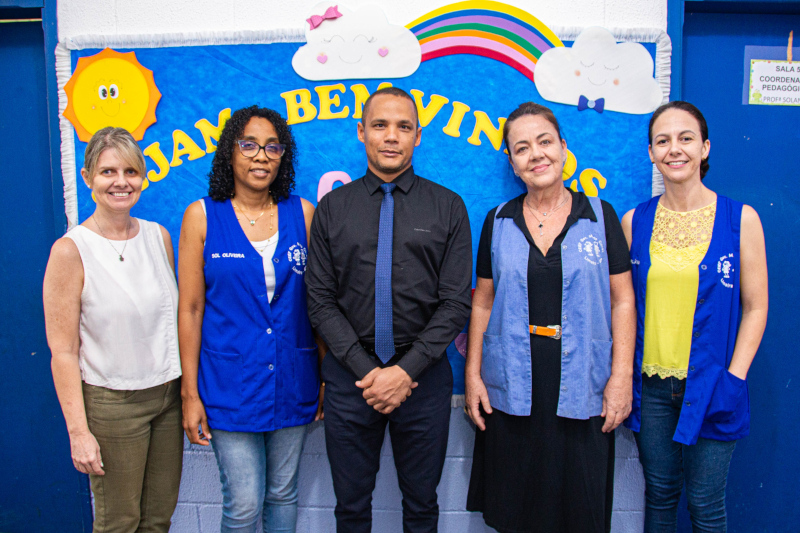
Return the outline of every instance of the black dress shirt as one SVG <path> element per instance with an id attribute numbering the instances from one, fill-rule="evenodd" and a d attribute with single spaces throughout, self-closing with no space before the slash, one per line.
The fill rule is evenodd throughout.
<path id="1" fill-rule="evenodd" d="M 392 299 L 394 340 L 396 344 L 414 343 L 397 364 L 415 380 L 431 363 L 440 359 L 448 346 L 465 326 L 471 307 L 472 263 L 471 232 L 466 208 L 461 198 L 452 191 L 418 176 L 410 168 L 395 179 L 392 271 Z M 368 170 L 366 176 L 327 193 L 319 203 L 311 226 L 306 279 L 309 315 L 312 325 L 328 345 L 330 352 L 361 379 L 380 363 L 365 350 L 364 346 L 374 345 L 375 325 L 375 276 L 380 210 L 384 195 L 379 187 L 384 181 Z"/>

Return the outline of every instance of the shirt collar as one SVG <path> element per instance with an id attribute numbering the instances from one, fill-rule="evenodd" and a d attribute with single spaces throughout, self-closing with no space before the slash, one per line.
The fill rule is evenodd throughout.
<path id="1" fill-rule="evenodd" d="M 394 179 L 391 183 L 395 184 L 403 193 L 407 193 L 416 181 L 417 178 L 415 174 L 412 165 L 408 169 Z M 381 178 L 376 175 L 368 168 L 366 174 L 364 177 L 365 184 L 370 195 L 371 195 L 378 191 L 381 185 L 385 183 Z"/>
<path id="2" fill-rule="evenodd" d="M 597 223 L 597 219 L 591 204 L 585 194 L 580 192 L 575 192 L 568 188 L 566 188 L 572 196 L 572 205 L 570 215 L 576 219 L 586 218 Z M 522 215 L 523 205 L 524 200 L 527 193 L 523 194 L 507 202 L 495 217 L 498 218 L 515 218 Z"/>

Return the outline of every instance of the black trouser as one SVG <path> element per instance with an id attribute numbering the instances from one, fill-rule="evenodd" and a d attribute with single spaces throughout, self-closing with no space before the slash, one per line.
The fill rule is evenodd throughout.
<path id="1" fill-rule="evenodd" d="M 372 495 L 380 462 L 380 454 L 388 421 L 394 457 L 402 499 L 404 533 L 437 532 L 439 511 L 436 490 L 440 480 L 446 455 L 453 381 L 451 367 L 445 353 L 441 360 L 430 367 L 417 379 L 419 385 L 405 402 L 388 415 L 383 415 L 367 404 L 362 390 L 355 386 L 356 377 L 333 356 L 325 357 L 322 366 L 322 378 L 327 385 L 324 400 L 326 448 L 331 467 L 334 490 L 337 500 L 335 511 L 338 533 L 370 533 L 372 524 Z"/>

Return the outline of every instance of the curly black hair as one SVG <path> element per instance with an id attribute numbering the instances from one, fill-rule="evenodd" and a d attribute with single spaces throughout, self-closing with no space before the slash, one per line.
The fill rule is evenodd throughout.
<path id="1" fill-rule="evenodd" d="M 262 108 L 255 105 L 235 111 L 226 123 L 220 136 L 209 176 L 209 196 L 216 201 L 222 201 L 234 197 L 235 193 L 232 163 L 233 151 L 236 145 L 236 141 L 240 139 L 249 120 L 254 117 L 266 118 L 273 126 L 278 136 L 280 143 L 285 145 L 285 151 L 282 157 L 276 178 L 270 186 L 269 191 L 273 199 L 277 203 L 287 198 L 295 186 L 296 144 L 290 128 L 284 118 L 277 112 L 267 108 Z"/>

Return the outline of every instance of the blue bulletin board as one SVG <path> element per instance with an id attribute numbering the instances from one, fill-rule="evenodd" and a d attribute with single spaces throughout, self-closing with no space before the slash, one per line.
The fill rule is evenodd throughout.
<path id="1" fill-rule="evenodd" d="M 416 173 L 455 191 L 464 199 L 469 213 L 475 254 L 483 220 L 490 209 L 524 192 L 524 185 L 511 171 L 501 144 L 502 121 L 520 102 L 532 101 L 549 106 L 558 118 L 573 159 L 569 175 L 565 174 L 565 185 L 608 200 L 620 215 L 653 195 L 653 170 L 647 152 L 647 126 L 651 114 L 632 114 L 610 111 L 602 112 L 544 100 L 529 77 L 494 58 L 468 54 L 456 54 L 423 61 L 412 75 L 404 78 L 309 81 L 295 74 L 291 60 L 303 42 L 272 42 L 245 44 L 211 44 L 200 39 L 196 45 L 135 46 L 111 43 L 116 53 L 134 52 L 137 62 L 150 72 L 160 95 L 155 112 L 155 122 L 144 131 L 140 144 L 146 156 L 149 180 L 132 215 L 163 224 L 177 243 L 184 209 L 192 202 L 207 194 L 209 173 L 219 129 L 232 110 L 255 104 L 273 109 L 290 118 L 298 149 L 297 184 L 294 193 L 317 204 L 318 195 L 330 189 L 330 179 L 321 180 L 327 172 L 344 172 L 355 181 L 367 170 L 364 148 L 355 135 L 363 99 L 385 82 L 404 89 L 417 98 L 423 130 L 421 144 L 415 151 L 413 163 Z M 62 118 L 62 151 L 65 155 L 66 207 L 71 225 L 84 221 L 94 210 L 91 191 L 83 184 L 79 174 L 86 145 Z M 75 71 L 81 59 L 98 55 L 109 42 L 87 38 L 61 53 L 61 82 Z M 454 394 L 463 394 L 463 337 L 447 349 L 455 376 Z M 657 58 L 656 38 L 642 44 L 652 58 Z M 116 79 L 115 84 L 123 95 L 126 79 Z M 568 48 L 573 41 L 562 42 Z"/>

